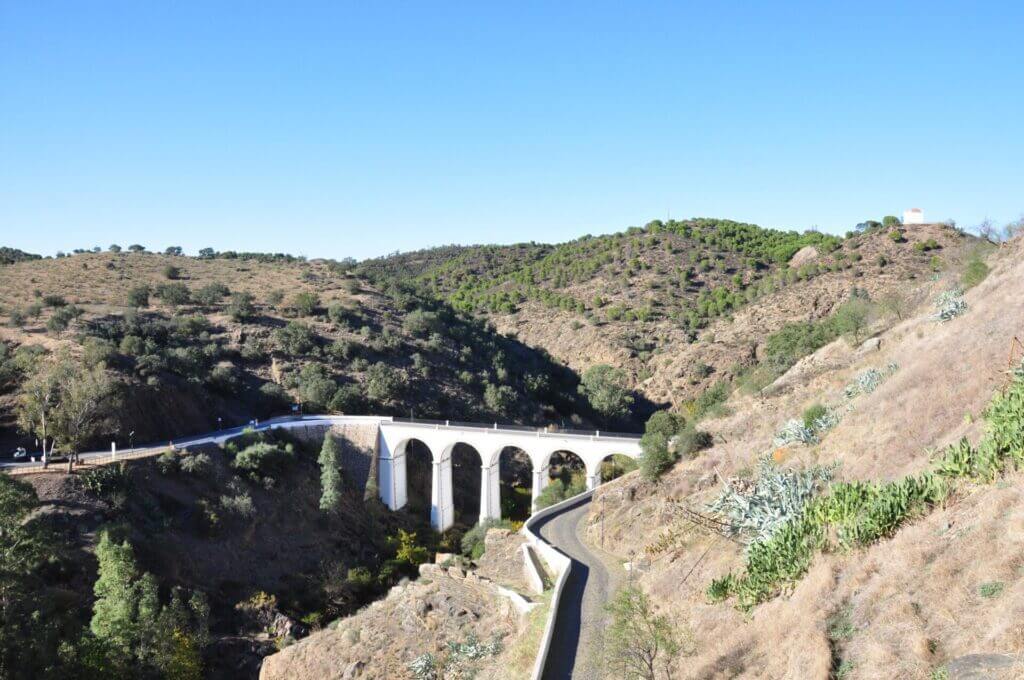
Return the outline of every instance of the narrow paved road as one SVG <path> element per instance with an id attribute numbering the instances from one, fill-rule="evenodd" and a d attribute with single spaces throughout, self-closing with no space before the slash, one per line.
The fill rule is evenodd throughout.
<path id="1" fill-rule="evenodd" d="M 580 540 L 591 501 L 590 496 L 566 510 L 549 518 L 537 528 L 543 539 L 570 557 L 574 562 L 565 585 L 556 617 L 552 643 L 543 676 L 544 680 L 563 680 L 567 678 L 578 680 L 597 680 L 605 677 L 603 658 L 603 635 L 605 624 L 604 606 L 619 581 L 618 569 L 606 558 L 602 558 Z"/>

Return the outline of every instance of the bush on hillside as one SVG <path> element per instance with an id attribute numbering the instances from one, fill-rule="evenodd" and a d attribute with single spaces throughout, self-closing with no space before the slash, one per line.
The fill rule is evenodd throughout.
<path id="1" fill-rule="evenodd" d="M 149 306 L 149 299 L 151 292 L 149 285 L 141 285 L 130 289 L 127 296 L 127 306 L 137 308 L 144 308 Z"/>
<path id="2" fill-rule="evenodd" d="M 312 316 L 317 313 L 320 303 L 320 298 L 316 293 L 309 291 L 303 291 L 295 295 L 290 306 L 294 313 L 300 316 Z"/>
<path id="3" fill-rule="evenodd" d="M 368 368 L 366 372 L 366 393 L 369 398 L 377 402 L 386 403 L 396 399 L 400 396 L 402 387 L 402 376 L 394 369 L 382 362 L 377 362 Z"/>
<path id="4" fill-rule="evenodd" d="M 296 458 L 294 444 L 288 443 L 283 446 L 270 442 L 262 441 L 247 446 L 236 454 L 232 463 L 234 468 L 248 474 L 252 478 L 258 480 L 271 479 L 286 468 Z"/>
<path id="5" fill-rule="evenodd" d="M 462 554 L 475 560 L 480 558 L 485 553 L 485 540 L 488 530 L 492 528 L 500 528 L 513 530 L 513 525 L 511 521 L 500 519 L 490 518 L 482 522 L 477 524 L 465 533 L 462 537 L 460 543 Z"/>
<path id="6" fill-rule="evenodd" d="M 580 394 L 586 396 L 592 407 L 599 413 L 608 418 L 616 419 L 627 416 L 634 399 L 625 385 L 625 373 L 621 370 L 606 364 L 600 364 L 591 367 L 583 374 L 579 388 Z"/>
<path id="7" fill-rule="evenodd" d="M 310 327 L 298 321 L 291 321 L 287 326 L 277 329 L 274 333 L 274 339 L 279 349 L 293 356 L 300 356 L 310 353 L 316 346 L 316 337 Z"/>
<path id="8" fill-rule="evenodd" d="M 586 490 L 586 485 L 582 475 L 576 475 L 568 484 L 560 479 L 552 479 L 537 496 L 535 500 L 535 506 L 537 510 L 545 508 L 582 493 Z"/>

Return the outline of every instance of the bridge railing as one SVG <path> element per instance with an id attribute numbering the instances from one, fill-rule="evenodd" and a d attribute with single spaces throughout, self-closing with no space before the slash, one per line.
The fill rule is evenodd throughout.
<path id="1" fill-rule="evenodd" d="M 391 422 L 417 426 L 428 426 L 461 429 L 475 429 L 483 431 L 496 431 L 527 432 L 547 436 L 557 437 L 562 436 L 595 438 L 604 439 L 618 439 L 636 441 L 640 439 L 641 435 L 633 433 L 610 432 L 601 430 L 588 430 L 568 429 L 518 425 L 512 424 L 471 422 L 444 420 L 421 419 L 394 417 Z"/>

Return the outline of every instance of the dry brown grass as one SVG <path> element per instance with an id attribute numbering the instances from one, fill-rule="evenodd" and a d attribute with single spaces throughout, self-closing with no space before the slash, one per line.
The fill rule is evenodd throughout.
<path id="1" fill-rule="evenodd" d="M 745 615 L 725 604 L 709 604 L 704 591 L 711 579 L 742 566 L 742 548 L 724 539 L 691 536 L 654 558 L 642 585 L 696 633 L 696 654 L 683 665 L 681 678 L 828 678 L 834 662 L 845 661 L 845 678 L 928 678 L 933 670 L 953 658 L 976 652 L 1024 654 L 1024 474 L 1015 474 L 993 485 L 968 487 L 945 506 L 868 549 L 817 557 L 809 573 L 789 592 Z M 967 294 L 968 313 L 946 325 L 931 321 L 930 308 L 882 333 L 882 350 L 862 356 L 839 340 L 795 366 L 767 397 L 736 396 L 730 403 L 734 415 L 704 423 L 715 435 L 716 445 L 696 460 L 677 466 L 655 490 L 632 475 L 622 482 L 629 490 L 609 495 L 604 524 L 609 547 L 620 556 L 644 547 L 661 536 L 646 529 L 680 522 L 664 498 L 671 494 L 698 508 L 717 494 L 721 478 L 751 469 L 759 455 L 772 452 L 771 439 L 777 427 L 812 402 L 838 402 L 843 386 L 861 370 L 895 361 L 901 368 L 872 394 L 856 397 L 853 409 L 818 447 L 792 447 L 786 465 L 840 461 L 840 477 L 850 479 L 889 479 L 926 467 L 929 461 L 927 450 L 979 432 L 979 416 L 1002 380 L 1010 340 L 1024 332 L 1024 241 L 999 250 L 989 278 Z M 848 611 L 853 635 L 830 644 L 828 619 L 840 611 Z M 926 299 L 952 283 L 954 271 L 942 280 L 925 284 L 919 294 Z"/>

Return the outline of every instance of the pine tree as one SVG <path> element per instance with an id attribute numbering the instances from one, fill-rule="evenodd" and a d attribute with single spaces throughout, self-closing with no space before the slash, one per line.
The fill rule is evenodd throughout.
<path id="1" fill-rule="evenodd" d="M 320 508 L 325 511 L 336 511 L 340 506 L 342 491 L 341 457 L 338 446 L 333 436 L 328 433 L 325 437 L 318 461 L 321 467 L 321 477 L 322 493 L 320 501 Z"/>

